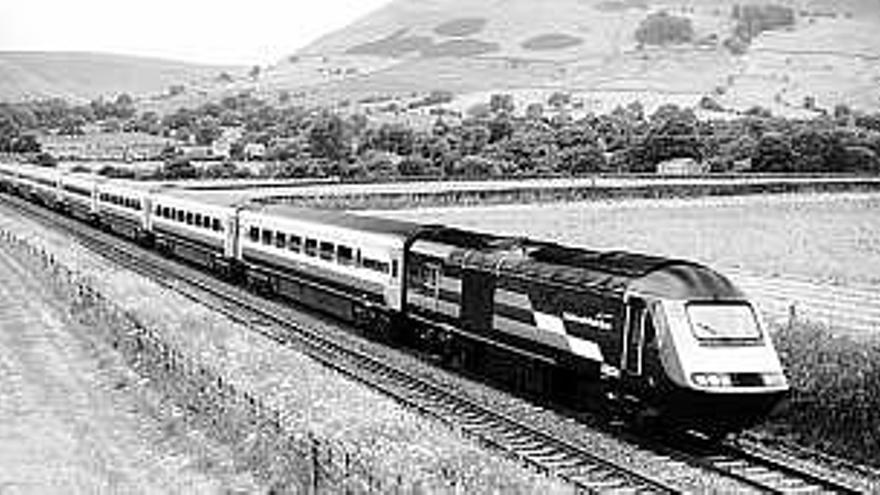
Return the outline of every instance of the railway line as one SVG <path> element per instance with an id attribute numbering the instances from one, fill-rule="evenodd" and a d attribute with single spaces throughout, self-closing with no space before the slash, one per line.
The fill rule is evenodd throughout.
<path id="1" fill-rule="evenodd" d="M 223 283 L 198 270 L 183 268 L 178 264 L 104 233 L 83 228 L 81 224 L 20 201 L 3 198 L 4 202 L 11 203 L 29 215 L 75 236 L 84 244 L 98 250 L 124 266 L 207 305 L 283 344 L 296 346 L 324 364 L 398 399 L 402 403 L 449 424 L 477 440 L 539 470 L 554 474 L 586 492 L 674 493 L 684 491 L 674 480 L 645 474 L 631 466 L 611 461 L 596 453 L 589 443 L 580 441 L 577 432 L 583 425 L 571 424 L 559 430 L 538 426 L 547 423 L 534 417 L 543 413 L 538 407 L 515 410 L 493 408 L 473 399 L 355 348 L 346 345 L 327 334 L 296 323 L 295 310 Z M 766 454 L 754 455 L 739 447 L 727 445 L 688 450 L 661 446 L 651 453 L 652 462 L 668 466 L 673 471 L 683 464 L 695 466 L 718 474 L 761 492 L 776 493 L 861 493 L 863 488 L 830 476 L 817 475 L 808 468 L 797 467 Z"/>

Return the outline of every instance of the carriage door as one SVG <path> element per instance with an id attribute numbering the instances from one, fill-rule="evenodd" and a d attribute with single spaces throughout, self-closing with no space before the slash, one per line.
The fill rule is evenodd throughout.
<path id="1" fill-rule="evenodd" d="M 642 372 L 642 357 L 644 334 L 644 321 L 646 313 L 646 304 L 642 299 L 635 297 L 628 298 L 626 327 L 621 367 L 622 368 L 624 377 L 630 377 L 635 378 L 641 376 Z"/>
<path id="2" fill-rule="evenodd" d="M 491 330 L 493 318 L 495 281 L 494 274 L 475 269 L 464 268 L 462 277 L 463 283 L 462 312 L 461 317 L 464 328 L 473 332 L 484 333 Z"/>

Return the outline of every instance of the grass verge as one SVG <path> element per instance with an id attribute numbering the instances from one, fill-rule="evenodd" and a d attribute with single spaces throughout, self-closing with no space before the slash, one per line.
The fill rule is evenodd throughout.
<path id="1" fill-rule="evenodd" d="M 865 340 L 835 335 L 819 325 L 799 323 L 781 328 L 774 335 L 775 344 L 780 354 L 792 387 L 791 403 L 782 414 L 774 418 L 764 426 L 768 432 L 785 437 L 807 447 L 880 468 L 880 339 Z"/>

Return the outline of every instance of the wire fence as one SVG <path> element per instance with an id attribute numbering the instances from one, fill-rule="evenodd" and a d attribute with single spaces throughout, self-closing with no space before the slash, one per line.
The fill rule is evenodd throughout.
<path id="1" fill-rule="evenodd" d="M 90 337 L 109 344 L 122 358 L 128 366 L 180 409 L 189 420 L 211 437 L 233 446 L 239 459 L 244 459 L 249 468 L 278 491 L 293 491 L 297 493 L 337 492 L 344 493 L 409 493 L 421 485 L 398 474 L 383 474 L 358 447 L 319 437 L 302 427 L 302 423 L 295 420 L 295 411 L 285 411 L 270 407 L 259 397 L 171 344 L 160 331 L 143 324 L 137 316 L 104 295 L 93 277 L 67 266 L 36 242 L 0 227 L 0 248 L 29 270 L 40 285 L 51 291 L 53 297 L 64 305 L 70 318 L 92 333 Z M 444 491 L 455 490 L 456 480 L 451 477 L 447 480 L 432 480 L 431 485 Z"/>

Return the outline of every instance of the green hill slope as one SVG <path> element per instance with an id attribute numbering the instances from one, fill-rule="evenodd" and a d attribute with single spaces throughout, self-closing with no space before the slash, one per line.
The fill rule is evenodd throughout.
<path id="1" fill-rule="evenodd" d="M 159 59 L 107 54 L 72 52 L 0 52 L 0 101 L 13 101 L 38 98 L 61 97 L 76 101 L 86 101 L 103 95 L 108 96 L 124 93 L 139 96 L 153 95 L 167 91 L 170 85 L 198 85 L 215 78 L 224 71 L 230 73 L 245 73 L 244 69 L 236 67 L 204 66 L 182 62 Z"/>
<path id="2" fill-rule="evenodd" d="M 880 0 L 780 0 L 777 5 L 790 8 L 795 18 L 794 25 L 756 33 L 743 50 L 733 52 L 725 42 L 736 33 L 737 21 L 732 14 L 735 5 L 747 5 L 751 2 L 703 0 L 672 1 L 634 0 L 397 0 L 341 30 L 325 36 L 263 73 L 262 90 L 296 89 L 314 99 L 346 100 L 447 88 L 467 98 L 502 88 L 526 97 L 560 90 L 579 93 L 602 104 L 635 99 L 654 101 L 672 97 L 695 101 L 708 94 L 728 107 L 742 109 L 759 104 L 777 112 L 799 112 L 808 96 L 826 108 L 838 103 L 870 108 L 880 107 Z M 635 33 L 646 17 L 662 12 L 688 19 L 693 29 L 691 42 L 662 46 L 639 44 Z"/>

